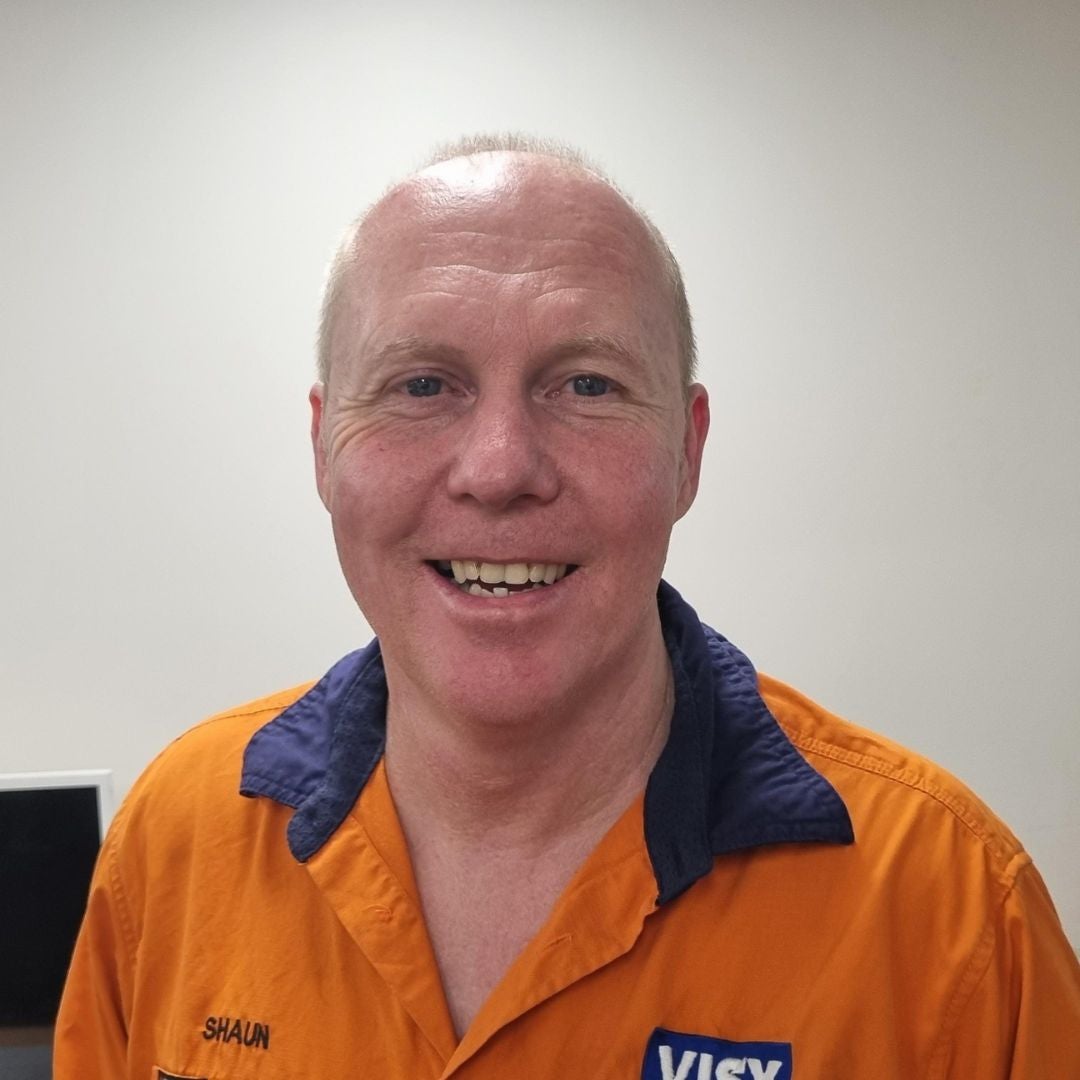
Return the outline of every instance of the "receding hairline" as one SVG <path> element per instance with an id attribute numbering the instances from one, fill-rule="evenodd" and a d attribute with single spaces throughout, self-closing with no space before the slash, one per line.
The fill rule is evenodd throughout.
<path id="1" fill-rule="evenodd" d="M 684 391 L 688 390 L 696 371 L 696 348 L 690 310 L 680 267 L 664 236 L 644 211 L 593 161 L 575 147 L 562 142 L 515 133 L 471 135 L 437 146 L 419 166 L 405 177 L 390 184 L 377 200 L 359 215 L 346 230 L 330 262 L 323 290 L 317 342 L 318 379 L 328 384 L 331 367 L 334 329 L 342 295 L 350 272 L 357 260 L 357 237 L 372 214 L 390 195 L 421 177 L 424 172 L 446 162 L 497 153 L 543 158 L 600 183 L 616 194 L 643 226 L 664 271 L 665 283 L 670 292 L 681 378 Z"/>

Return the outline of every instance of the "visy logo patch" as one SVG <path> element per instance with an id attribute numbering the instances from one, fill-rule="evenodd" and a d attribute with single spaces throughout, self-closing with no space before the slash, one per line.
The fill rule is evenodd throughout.
<path id="1" fill-rule="evenodd" d="M 767 1042 L 735 1042 L 713 1037 L 675 1032 L 657 1028 L 649 1039 L 642 1070 L 642 1080 L 793 1080 L 791 1043 Z"/>

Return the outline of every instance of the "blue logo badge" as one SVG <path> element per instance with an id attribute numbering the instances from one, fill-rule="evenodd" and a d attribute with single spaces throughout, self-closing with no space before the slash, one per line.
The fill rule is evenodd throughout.
<path id="1" fill-rule="evenodd" d="M 680 1033 L 657 1028 L 649 1039 L 642 1070 L 642 1080 L 793 1080 L 791 1043 L 769 1042 L 735 1042 L 713 1037 Z"/>

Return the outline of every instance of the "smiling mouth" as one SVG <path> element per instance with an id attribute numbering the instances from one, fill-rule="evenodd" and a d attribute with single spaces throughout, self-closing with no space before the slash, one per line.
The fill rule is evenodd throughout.
<path id="1" fill-rule="evenodd" d="M 495 598 L 505 598 L 513 594 L 551 587 L 578 568 L 575 564 L 524 562 L 497 563 L 466 559 L 432 561 L 428 563 L 442 576 L 456 583 L 461 590 L 471 595 Z"/>

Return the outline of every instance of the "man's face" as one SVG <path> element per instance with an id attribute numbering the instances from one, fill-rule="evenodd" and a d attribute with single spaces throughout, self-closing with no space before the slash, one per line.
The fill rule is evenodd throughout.
<path id="1" fill-rule="evenodd" d="M 661 263 L 640 221 L 610 188 L 541 158 L 493 154 L 438 165 L 390 194 L 368 219 L 359 237 L 359 256 L 336 320 L 330 386 L 311 391 L 319 494 L 329 509 L 343 572 L 359 605 L 381 641 L 391 683 L 467 715 L 501 720 L 588 701 L 590 694 L 627 676 L 656 643 L 656 591 L 672 526 L 693 500 L 708 416 L 704 389 L 682 394 L 671 305 Z"/>

